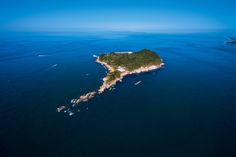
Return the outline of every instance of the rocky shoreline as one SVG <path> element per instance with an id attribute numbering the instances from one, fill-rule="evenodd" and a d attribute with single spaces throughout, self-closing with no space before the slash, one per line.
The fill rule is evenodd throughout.
<path id="1" fill-rule="evenodd" d="M 108 84 L 107 85 L 106 80 L 107 76 L 103 78 L 103 82 L 102 87 L 101 85 L 98 91 L 99 94 L 104 92 L 105 90 L 110 88 L 115 85 L 118 81 L 123 81 L 121 80 L 125 77 L 124 76 L 132 74 L 136 74 L 146 72 L 152 71 L 160 68 L 165 65 L 164 64 L 164 63 L 159 64 L 161 65 L 153 65 L 146 67 L 141 67 L 132 71 L 129 71 L 127 70 L 123 72 L 121 72 L 121 74 L 120 78 L 118 78 L 114 80 Z M 99 57 L 97 57 L 96 62 L 101 64 L 106 67 L 109 71 L 110 72 L 116 71 L 115 70 L 115 69 L 106 63 L 99 60 Z"/>

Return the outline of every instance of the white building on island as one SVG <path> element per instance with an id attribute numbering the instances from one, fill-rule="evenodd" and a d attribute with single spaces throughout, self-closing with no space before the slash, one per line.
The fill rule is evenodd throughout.
<path id="1" fill-rule="evenodd" d="M 117 53 L 126 53 L 130 54 L 134 53 L 130 51 L 128 52 L 114 52 Z"/>

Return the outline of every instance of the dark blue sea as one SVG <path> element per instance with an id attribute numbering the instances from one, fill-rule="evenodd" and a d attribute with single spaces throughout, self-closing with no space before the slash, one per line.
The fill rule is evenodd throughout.
<path id="1" fill-rule="evenodd" d="M 213 33 L 178 34 L 125 33 L 100 33 L 3 33 L 0 38 L 0 157 L 137 157 L 236 157 L 236 45 L 225 44 L 226 37 L 235 34 L 223 32 Z M 57 113 L 56 108 L 83 94 L 97 89 L 102 83 L 102 78 L 106 75 L 104 67 L 95 62 L 93 54 L 99 55 L 105 52 L 122 51 L 137 51 L 145 48 L 151 49 L 156 52 L 163 58 L 166 66 L 162 69 L 137 75 L 127 76 L 122 82 L 118 83 L 114 91 L 108 91 L 79 106 L 80 111 L 72 116 L 62 113 Z M 133 84 L 138 81 L 143 81 L 137 87 Z"/>

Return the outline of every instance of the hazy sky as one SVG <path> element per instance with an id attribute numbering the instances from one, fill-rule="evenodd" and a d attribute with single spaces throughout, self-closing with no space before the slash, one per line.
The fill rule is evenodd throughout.
<path id="1" fill-rule="evenodd" d="M 5 31 L 67 31 L 71 32 L 82 31 L 161 31 L 166 32 L 180 30 L 184 31 L 189 30 L 193 31 L 204 30 L 229 29 L 236 29 L 236 0 L 4 0 L 6 1 L 1 0 L 0 11 L 0 30 Z"/>

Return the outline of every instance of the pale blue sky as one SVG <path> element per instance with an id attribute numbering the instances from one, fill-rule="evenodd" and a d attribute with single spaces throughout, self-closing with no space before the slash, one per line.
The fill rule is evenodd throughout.
<path id="1" fill-rule="evenodd" d="M 183 0 L 98 0 L 70 0 L 53 0 L 49 1 L 45 0 L 23 0 L 19 1 L 15 0 L 9 0 L 1 3 L 0 10 L 1 15 L 0 20 L 0 29 L 4 31 L 56 31 L 69 32 L 92 31 L 131 31 L 154 32 L 190 31 L 227 29 L 236 29 L 236 22 L 235 18 L 236 12 L 235 8 L 236 4 L 235 0 Z"/>

